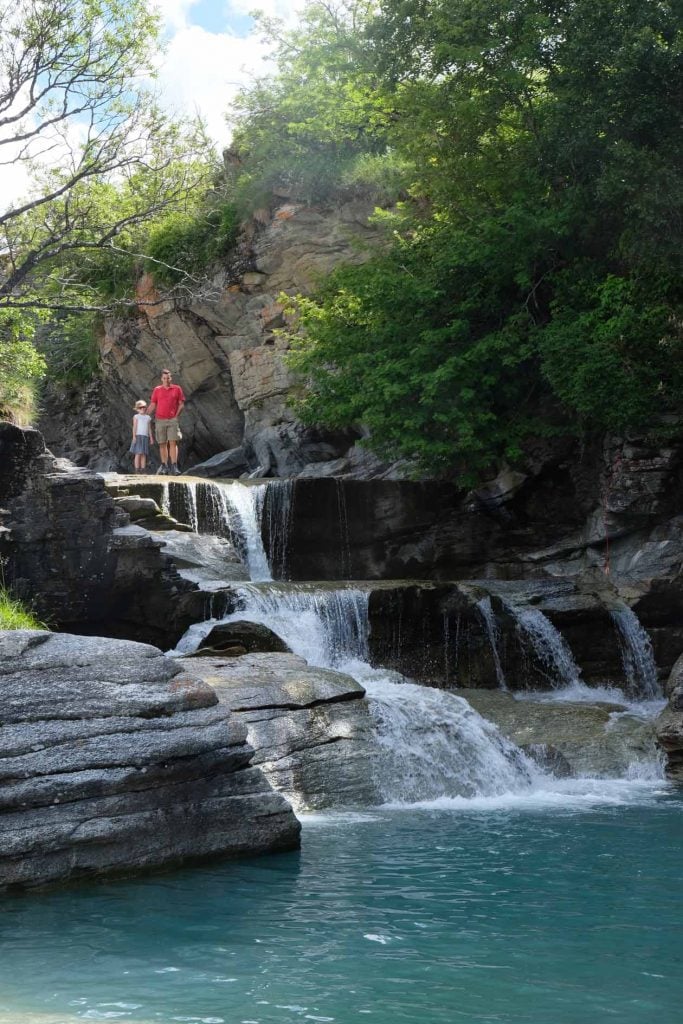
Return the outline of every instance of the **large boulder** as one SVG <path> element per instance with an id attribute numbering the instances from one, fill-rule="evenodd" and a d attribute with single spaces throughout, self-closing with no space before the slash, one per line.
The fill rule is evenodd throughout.
<path id="1" fill-rule="evenodd" d="M 571 774 L 621 778 L 638 765 L 649 766 L 658 760 L 654 724 L 628 711 L 622 704 L 552 703 L 530 699 L 518 700 L 512 694 L 499 691 L 458 690 L 480 714 L 495 724 L 507 738 L 523 749 L 546 769 L 561 775 Z"/>
<path id="2" fill-rule="evenodd" d="M 255 751 L 254 763 L 260 766 L 274 787 L 287 795 L 296 808 L 317 809 L 333 806 L 373 804 L 378 802 L 373 759 L 374 744 L 371 720 L 363 688 L 350 677 L 337 671 L 309 666 L 303 659 L 292 654 L 261 654 L 225 659 L 218 657 L 183 662 L 186 671 L 201 677 L 214 688 L 221 704 L 235 712 L 247 726 L 249 742 Z"/>
<path id="3" fill-rule="evenodd" d="M 36 886 L 84 877 L 156 868 L 219 856 L 234 856 L 297 847 L 300 828 L 285 800 L 271 788 L 259 769 L 251 766 L 252 751 L 245 739 L 247 729 L 204 682 L 183 672 L 182 667 L 151 646 L 123 641 L 36 631 L 0 632 L 0 888 Z"/>
<path id="4" fill-rule="evenodd" d="M 666 756 L 667 761 L 666 768 L 668 776 L 678 782 L 683 782 L 683 654 L 681 654 L 675 663 L 672 669 L 666 685 L 666 692 L 669 698 L 669 703 L 657 720 L 657 739 Z"/>

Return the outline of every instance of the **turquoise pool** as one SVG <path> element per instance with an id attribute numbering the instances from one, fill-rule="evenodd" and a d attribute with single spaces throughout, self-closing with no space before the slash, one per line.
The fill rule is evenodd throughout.
<path id="1" fill-rule="evenodd" d="M 298 1024 L 312 1021 L 342 1024 L 455 1024 L 460 1021 L 505 1024 L 680 1024 L 683 989 L 680 937 L 682 919 L 683 796 L 654 783 L 612 783 L 605 791 L 558 806 L 557 801 L 484 801 L 307 819 L 302 852 L 183 871 L 149 879 L 94 884 L 47 894 L 4 899 L 0 931 L 0 1020 L 5 1024 L 72 1024 L 76 1021 L 181 1022 L 208 1024 Z"/>

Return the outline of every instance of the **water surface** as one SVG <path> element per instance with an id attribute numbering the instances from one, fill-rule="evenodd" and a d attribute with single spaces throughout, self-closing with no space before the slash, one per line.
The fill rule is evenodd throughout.
<path id="1" fill-rule="evenodd" d="M 111 882 L 4 900 L 0 929 L 0 1021 L 4 1024 L 73 1024 L 77 1021 L 198 1022 L 205 1024 L 293 1024 L 305 1021 L 383 1024 L 451 1024 L 462 1021 L 507 1024 L 594 1024 L 603 1020 L 629 1024 L 679 1024 L 682 993 L 680 939 L 683 900 L 680 884 L 680 851 L 683 846 L 683 797 L 655 783 L 610 783 L 565 792 L 561 805 L 540 795 L 440 803 L 440 807 L 312 817 L 305 823 L 302 852 L 171 873 L 144 880 Z"/>

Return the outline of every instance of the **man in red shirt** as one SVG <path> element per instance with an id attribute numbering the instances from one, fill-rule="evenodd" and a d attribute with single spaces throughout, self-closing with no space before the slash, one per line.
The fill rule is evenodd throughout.
<path id="1" fill-rule="evenodd" d="M 155 414 L 155 432 L 160 451 L 161 465 L 157 472 L 163 475 L 180 475 L 177 464 L 178 454 L 177 442 L 179 438 L 178 418 L 185 404 L 185 398 L 181 387 L 172 383 L 172 373 L 164 368 L 161 372 L 161 385 L 154 388 L 147 411 L 149 415 Z"/>

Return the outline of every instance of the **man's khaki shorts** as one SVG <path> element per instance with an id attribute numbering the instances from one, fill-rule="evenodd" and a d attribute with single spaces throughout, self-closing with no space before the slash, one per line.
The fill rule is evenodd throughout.
<path id="1" fill-rule="evenodd" d="M 155 435 L 157 443 L 166 443 L 169 441 L 176 441 L 180 438 L 177 417 L 172 419 L 155 419 Z"/>

